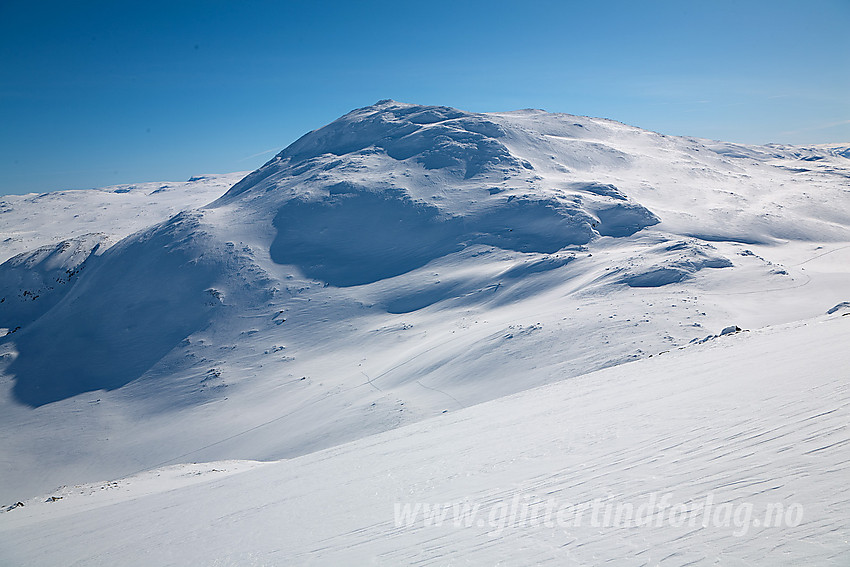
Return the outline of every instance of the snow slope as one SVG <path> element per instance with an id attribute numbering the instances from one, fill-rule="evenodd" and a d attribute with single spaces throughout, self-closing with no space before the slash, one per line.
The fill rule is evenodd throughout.
<path id="1" fill-rule="evenodd" d="M 6 564 L 49 565 L 455 565 L 846 565 L 850 560 L 847 470 L 850 414 L 845 347 L 850 337 L 850 319 L 837 312 L 810 320 L 734 334 L 510 396 L 290 460 L 264 464 L 216 463 L 171 467 L 116 481 L 63 488 L 0 514 L 1 557 Z M 446 514 L 399 516 L 404 505 L 438 505 Z M 616 512 L 618 504 L 644 510 L 642 516 Z M 465 506 L 475 514 L 453 515 Z"/>
<path id="2" fill-rule="evenodd" d="M 0 263 L 11 257 L 47 245 L 55 246 L 63 240 L 98 234 L 112 244 L 133 233 L 165 220 L 183 210 L 202 206 L 219 197 L 248 172 L 196 176 L 185 182 L 158 182 L 118 185 L 99 189 L 55 191 L 41 194 L 7 195 L 0 198 Z"/>
<path id="3" fill-rule="evenodd" d="M 85 235 L 101 224 L 68 219 L 66 234 L 28 220 L 15 229 L 37 248 L 0 265 L 0 327 L 13 331 L 0 341 L 0 501 L 11 503 L 60 486 L 121 477 L 187 461 L 290 459 L 536 387 L 661 353 L 717 334 L 732 324 L 749 330 L 811 318 L 846 300 L 850 279 L 850 162 L 839 148 L 756 147 L 665 136 L 606 120 L 529 111 L 484 115 L 382 100 L 306 135 L 205 207 L 187 197 L 185 212 L 153 218 L 171 205 L 109 216 L 107 235 L 128 236 L 116 244 Z M 145 189 L 139 203 L 158 198 Z"/>

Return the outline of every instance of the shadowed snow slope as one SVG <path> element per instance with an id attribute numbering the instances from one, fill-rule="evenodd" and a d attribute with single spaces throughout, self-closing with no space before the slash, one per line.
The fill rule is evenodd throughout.
<path id="1" fill-rule="evenodd" d="M 445 565 L 459 562 L 474 565 L 845 565 L 850 561 L 847 469 L 848 390 L 844 348 L 850 338 L 850 317 L 835 316 L 721 337 L 717 340 L 539 388 L 291 460 L 263 464 L 230 462 L 175 466 L 115 481 L 62 488 L 0 514 L 0 538 L 9 543 L 0 552 L 5 563 L 34 565 Z"/>
<path id="2" fill-rule="evenodd" d="M 750 329 L 811 318 L 850 298 L 850 164 L 841 147 L 746 146 L 656 134 L 611 121 L 528 110 L 488 115 L 381 100 L 308 134 L 224 192 L 239 176 L 213 176 L 182 184 L 153 184 L 5 199 L 0 203 L 0 233 L 6 237 L 0 281 L 0 501 L 20 499 L 55 486 L 123 476 L 161 466 L 199 460 L 292 458 L 434 416 L 714 337 L 729 325 Z"/>
<path id="3" fill-rule="evenodd" d="M 19 332 L 15 339 L 18 354 L 7 370 L 17 377 L 13 394 L 24 403 L 39 406 L 94 390 L 118 388 L 139 377 L 186 337 L 208 322 L 208 313 L 216 302 L 204 294 L 220 270 L 220 264 L 207 260 L 196 249 L 204 247 L 203 235 L 195 230 L 189 240 L 180 240 L 179 235 L 197 222 L 186 214 L 181 214 L 151 230 L 124 241 L 101 256 L 88 274 L 64 296 L 59 304 Z"/>

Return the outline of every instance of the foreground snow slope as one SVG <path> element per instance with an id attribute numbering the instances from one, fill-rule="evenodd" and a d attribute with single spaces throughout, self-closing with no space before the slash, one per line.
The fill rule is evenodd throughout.
<path id="1" fill-rule="evenodd" d="M 33 217 L 3 231 L 30 234 L 33 248 L 0 265 L 0 326 L 9 332 L 0 343 L 0 502 L 13 502 L 59 486 L 131 474 L 171 464 L 229 459 L 265 460 L 295 457 L 528 389 L 663 352 L 717 334 L 730 324 L 752 329 L 814 317 L 846 299 L 850 283 L 850 164 L 842 147 L 757 147 L 664 136 L 611 121 L 534 111 L 482 114 L 384 101 L 351 113 L 295 142 L 206 207 L 183 211 L 143 227 L 120 211 L 104 221 L 121 241 L 89 235 L 101 221 L 68 220 L 67 234 L 61 236 Z M 107 192 L 116 203 L 134 193 Z M 148 187 L 138 203 L 158 198 Z"/>
<path id="2" fill-rule="evenodd" d="M 556 383 L 287 461 L 264 464 L 214 463 L 168 468 L 113 482 L 63 488 L 0 514 L 1 559 L 8 564 L 47 565 L 367 565 L 719 565 L 846 565 L 850 558 L 847 472 L 850 455 L 850 395 L 845 352 L 850 336 L 850 310 L 845 308 L 812 320 L 724 336 L 657 356 Z M 451 511 L 439 526 L 419 516 L 396 522 L 396 504 L 479 505 L 478 513 L 456 527 Z M 651 524 L 631 525 L 605 519 L 605 505 L 627 504 L 646 510 L 651 501 L 656 508 Z M 586 508 L 576 526 L 576 510 L 597 500 L 598 512 Z M 563 515 L 547 515 L 544 504 L 551 502 Z M 776 506 L 781 504 L 783 521 L 777 525 Z"/>

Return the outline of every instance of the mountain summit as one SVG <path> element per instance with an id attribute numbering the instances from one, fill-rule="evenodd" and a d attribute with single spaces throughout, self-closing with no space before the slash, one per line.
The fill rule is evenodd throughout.
<path id="1" fill-rule="evenodd" d="M 279 234 L 271 246 L 271 257 L 279 263 L 297 265 L 306 274 L 339 286 L 361 285 L 405 273 L 437 258 L 476 244 L 523 252 L 551 253 L 571 245 L 582 245 L 601 235 L 628 236 L 659 221 L 656 216 L 611 185 L 562 179 L 553 184 L 543 176 L 559 164 L 535 164 L 511 149 L 521 132 L 510 123 L 445 107 L 427 107 L 386 101 L 355 111 L 303 137 L 233 187 L 214 206 L 246 201 L 276 213 L 273 222 Z"/>

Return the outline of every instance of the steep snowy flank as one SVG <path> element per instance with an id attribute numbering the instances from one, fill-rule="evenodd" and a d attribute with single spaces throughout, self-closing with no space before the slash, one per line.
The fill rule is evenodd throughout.
<path id="1" fill-rule="evenodd" d="M 34 251 L 19 254 L 0 265 L 0 304 L 3 308 L 5 330 L 0 328 L 0 335 L 13 333 L 37 319 L 52 308 L 73 286 L 73 284 L 82 271 L 91 265 L 93 260 L 106 238 L 104 234 L 89 234 L 63 241 L 55 245 L 46 245 Z"/>
<path id="2" fill-rule="evenodd" d="M 197 250 L 208 250 L 201 232 L 193 231 L 191 240 L 179 238 L 199 222 L 189 214 L 183 213 L 152 229 L 116 245 L 99 258 L 97 264 L 47 314 L 21 329 L 14 342 L 18 353 L 7 372 L 16 376 L 14 395 L 23 403 L 38 406 L 94 390 L 117 388 L 140 376 L 185 338 L 209 322 L 208 312 L 220 302 L 208 291 L 222 266 Z"/>
<path id="3" fill-rule="evenodd" d="M 488 115 L 382 100 L 306 135 L 222 195 L 225 177 L 191 182 L 211 192 L 204 201 L 148 186 L 101 192 L 23 197 L 0 203 L 0 229 L 12 246 L 0 275 L 0 409 L 0 500 L 21 498 L 61 485 L 122 476 L 161 466 L 199 460 L 288 458 L 298 456 L 525 390 L 657 354 L 717 334 L 730 325 L 748 329 L 810 318 L 845 300 L 850 285 L 850 161 L 836 148 L 755 147 L 665 136 L 610 121 L 530 110 Z M 36 215 L 40 201 L 49 215 L 68 225 L 63 235 Z M 117 205 L 136 194 L 135 205 Z M 97 201 L 97 215 L 84 208 Z"/>

